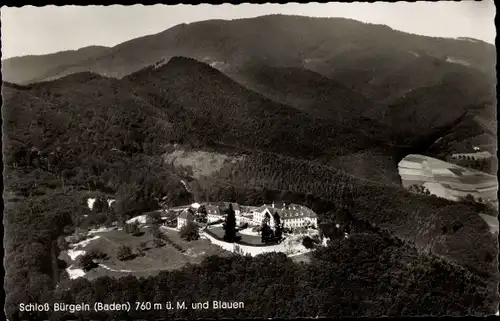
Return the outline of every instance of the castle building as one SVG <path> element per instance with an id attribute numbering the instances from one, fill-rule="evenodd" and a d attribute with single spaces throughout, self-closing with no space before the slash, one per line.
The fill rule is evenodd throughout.
<path id="1" fill-rule="evenodd" d="M 304 206 L 296 204 L 291 204 L 287 205 L 284 203 L 272 203 L 272 205 L 264 205 L 254 211 L 252 220 L 254 224 L 260 225 L 268 213 L 270 220 L 269 225 L 274 227 L 274 214 L 277 213 L 284 228 L 296 228 L 310 226 L 317 226 L 317 215 L 310 209 Z"/>
<path id="2" fill-rule="evenodd" d="M 246 223 L 255 226 L 260 226 L 267 214 L 269 217 L 269 223 L 270 227 L 274 228 L 275 222 L 275 214 L 277 214 L 284 228 L 295 228 L 311 226 L 317 226 L 317 215 L 310 209 L 304 206 L 296 204 L 288 204 L 277 202 L 270 205 L 265 204 L 259 207 L 249 206 L 242 206 L 236 203 L 221 202 L 219 203 L 206 203 L 205 206 L 207 213 L 207 219 L 208 223 L 225 220 L 226 216 L 226 211 L 230 204 L 231 204 L 235 213 L 236 224 L 241 225 Z M 182 219 L 180 224 L 183 224 Z"/>

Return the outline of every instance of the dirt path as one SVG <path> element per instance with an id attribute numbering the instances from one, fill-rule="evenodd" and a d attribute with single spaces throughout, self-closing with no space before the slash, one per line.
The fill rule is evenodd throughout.
<path id="1" fill-rule="evenodd" d="M 119 270 L 111 268 L 103 264 L 99 264 L 100 267 L 113 272 L 132 273 L 137 273 L 155 271 L 162 271 L 167 269 L 161 268 L 153 268 L 138 270 Z"/>

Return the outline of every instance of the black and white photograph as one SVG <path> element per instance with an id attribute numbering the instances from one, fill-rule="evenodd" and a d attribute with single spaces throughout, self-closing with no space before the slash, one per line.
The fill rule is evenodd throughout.
<path id="1" fill-rule="evenodd" d="M 5 318 L 10 321 L 33 320 L 144 320 L 213 319 L 468 316 L 484 317 L 499 314 L 499 251 L 495 2 L 491 1 L 373 2 L 222 4 L 88 5 L 1 7 L 3 192 Z"/>

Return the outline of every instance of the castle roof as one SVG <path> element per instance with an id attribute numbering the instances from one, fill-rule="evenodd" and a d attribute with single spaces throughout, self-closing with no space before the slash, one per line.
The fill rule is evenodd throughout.
<path id="1" fill-rule="evenodd" d="M 278 213 L 281 219 L 286 220 L 286 219 L 303 218 L 316 218 L 317 216 L 312 210 L 302 205 L 294 204 L 285 205 L 280 208 L 276 208 L 276 203 L 275 206 L 265 205 L 259 207 L 257 211 L 262 212 L 268 210 L 271 214 Z"/>
<path id="2" fill-rule="evenodd" d="M 280 215 L 282 219 L 302 218 L 315 218 L 318 216 L 312 210 L 304 206 L 295 204 L 291 204 L 287 206 L 285 207 L 287 208 L 282 209 Z"/>
<path id="3" fill-rule="evenodd" d="M 221 215 L 220 209 L 219 206 L 211 204 L 205 206 L 208 215 Z"/>
<path id="4" fill-rule="evenodd" d="M 187 210 L 183 210 L 178 217 L 178 218 L 183 219 L 190 220 L 194 220 L 194 216 L 190 211 L 186 209 Z"/>

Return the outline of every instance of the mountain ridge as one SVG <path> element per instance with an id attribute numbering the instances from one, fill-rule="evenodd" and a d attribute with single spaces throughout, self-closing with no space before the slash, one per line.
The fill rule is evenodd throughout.
<path id="1" fill-rule="evenodd" d="M 110 48 L 105 46 L 89 46 L 73 50 L 68 50 L 42 55 L 31 55 L 7 58 L 1 60 L 2 68 L 2 78 L 7 81 L 21 84 L 25 84 L 31 80 L 40 78 L 43 75 L 56 68 L 61 68 L 61 67 L 78 63 L 107 52 Z"/>
<path id="2" fill-rule="evenodd" d="M 397 56 L 407 56 L 402 61 L 411 60 L 411 55 L 405 54 L 411 51 L 420 54 L 425 53 L 438 58 L 453 56 L 458 53 L 460 59 L 470 61 L 472 66 L 488 73 L 495 59 L 495 50 L 494 46 L 478 42 L 421 36 L 408 34 L 383 25 L 368 24 L 344 18 L 312 18 L 303 16 L 269 15 L 259 17 L 231 20 L 209 20 L 177 25 L 159 33 L 130 40 L 110 48 L 104 54 L 96 56 L 96 60 L 76 65 L 67 71 L 59 70 L 53 74 L 43 76 L 49 79 L 73 72 L 91 70 L 104 75 L 119 78 L 152 64 L 160 59 L 179 55 L 188 56 L 202 60 L 208 56 L 214 61 L 221 61 L 235 67 L 240 67 L 253 61 L 269 64 L 273 66 L 298 66 L 311 65 L 307 68 L 315 70 L 315 59 L 330 65 L 333 59 L 342 65 L 349 66 L 349 61 L 340 62 L 351 56 L 355 57 L 358 53 L 376 50 L 381 47 L 391 51 L 380 52 L 382 58 L 386 56 L 393 62 L 398 61 Z"/>

